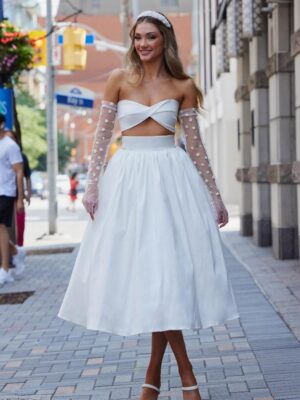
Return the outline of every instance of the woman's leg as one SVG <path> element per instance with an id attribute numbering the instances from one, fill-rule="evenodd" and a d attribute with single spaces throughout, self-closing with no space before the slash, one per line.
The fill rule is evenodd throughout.
<path id="1" fill-rule="evenodd" d="M 163 357 L 168 343 L 166 338 L 164 332 L 152 332 L 152 344 L 151 355 L 145 378 L 145 383 L 151 384 L 159 388 L 161 381 L 161 369 Z M 148 388 L 143 388 L 140 400 L 154 400 L 158 398 L 158 393 L 152 389 Z"/>
<path id="2" fill-rule="evenodd" d="M 197 383 L 190 360 L 189 360 L 182 332 L 178 330 L 179 331 L 164 331 L 165 336 L 171 347 L 177 361 L 178 369 L 182 382 L 182 386 L 185 387 L 197 385 Z M 189 391 L 183 392 L 184 399 L 189 400 L 201 400 L 200 394 L 198 390 Z"/>

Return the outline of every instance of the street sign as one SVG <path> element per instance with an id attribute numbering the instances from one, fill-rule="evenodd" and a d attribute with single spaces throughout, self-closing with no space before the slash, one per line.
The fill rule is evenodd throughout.
<path id="1" fill-rule="evenodd" d="M 85 88 L 79 87 L 75 87 L 71 85 L 62 85 L 56 94 L 56 98 L 57 104 L 74 107 L 89 108 L 93 108 L 94 102 L 94 92 L 91 91 Z"/>
<path id="2" fill-rule="evenodd" d="M 0 88 L 0 113 L 6 116 L 6 123 L 5 127 L 8 129 L 13 129 L 13 96 L 12 89 L 6 88 Z"/>
<path id="3" fill-rule="evenodd" d="M 95 39 L 94 34 L 88 33 L 90 34 L 86 34 L 85 45 L 94 45 L 94 43 Z M 57 37 L 57 44 L 59 45 L 63 45 L 64 43 L 63 36 L 64 35 L 60 34 Z"/>

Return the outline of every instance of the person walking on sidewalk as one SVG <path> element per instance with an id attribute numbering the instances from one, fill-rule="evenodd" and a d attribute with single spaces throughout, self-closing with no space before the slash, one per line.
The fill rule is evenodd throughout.
<path id="1" fill-rule="evenodd" d="M 186 348 L 182 330 L 212 327 L 238 317 L 235 300 L 227 274 L 219 231 L 228 221 L 228 215 L 215 181 L 208 157 L 201 139 L 198 122 L 198 112 L 203 100 L 201 91 L 184 71 L 178 53 L 176 39 L 172 24 L 164 14 L 149 10 L 139 15 L 130 33 L 131 45 L 128 54 L 128 68 L 114 70 L 107 81 L 89 167 L 87 188 L 83 198 L 83 204 L 91 217 L 83 238 L 67 290 L 58 314 L 60 318 L 82 325 L 87 328 L 125 336 L 152 332 L 152 347 L 150 360 L 139 400 L 156 400 L 160 392 L 162 362 L 167 343 L 171 346 L 177 362 L 185 400 L 201 400 L 199 389 Z M 112 135 L 116 114 L 122 131 L 122 147 L 109 161 L 105 169 L 107 151 Z M 178 117 L 185 135 L 187 152 L 175 144 L 174 133 Z"/>
<path id="2" fill-rule="evenodd" d="M 77 199 L 77 186 L 79 185 L 79 181 L 77 179 L 77 173 L 75 172 L 73 172 L 70 177 L 69 182 L 70 180 L 70 188 L 69 195 L 70 203 L 67 209 L 73 212 L 75 212 L 75 207 Z"/>
<path id="3" fill-rule="evenodd" d="M 11 226 L 17 190 L 18 188 L 18 194 L 16 204 L 17 211 L 22 211 L 24 208 L 23 181 L 23 162 L 21 153 L 17 144 L 10 138 L 6 136 L 5 125 L 6 120 L 4 115 L 0 113 L 0 250 L 1 256 L 0 279 L 0 285 L 13 281 L 14 277 L 9 268 L 11 254 L 15 265 L 15 273 L 23 272 L 24 253 L 10 242 L 8 228 Z"/>
<path id="4" fill-rule="evenodd" d="M 10 130 L 9 129 L 6 133 L 7 137 L 8 136 L 16 142 L 20 149 L 23 161 L 24 185 L 25 183 L 24 191 L 25 199 L 28 205 L 30 205 L 30 202 L 32 193 L 31 170 L 28 159 L 22 149 L 22 146 L 15 132 Z M 24 207 L 23 211 L 19 212 L 16 208 L 16 231 L 17 245 L 21 248 L 24 244 L 25 218 L 26 218 L 25 207 Z"/>

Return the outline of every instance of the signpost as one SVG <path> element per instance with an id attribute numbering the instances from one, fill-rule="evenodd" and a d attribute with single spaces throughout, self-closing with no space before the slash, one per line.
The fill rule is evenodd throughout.
<path id="1" fill-rule="evenodd" d="M 93 92 L 87 89 L 80 87 L 75 87 L 71 85 L 62 85 L 56 94 L 56 98 L 57 104 L 74 107 L 89 108 L 93 108 L 94 104 L 94 98 L 95 96 Z"/>
<path id="2" fill-rule="evenodd" d="M 6 123 L 5 127 L 10 130 L 13 129 L 13 96 L 12 89 L 8 88 L 0 88 L 0 113 L 5 115 L 6 119 Z"/>

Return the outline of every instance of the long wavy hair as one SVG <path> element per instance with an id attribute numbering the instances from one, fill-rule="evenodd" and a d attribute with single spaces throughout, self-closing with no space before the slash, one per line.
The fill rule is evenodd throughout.
<path id="1" fill-rule="evenodd" d="M 168 18 L 163 13 L 159 13 L 162 15 L 170 22 L 170 28 L 166 26 L 159 20 L 149 16 L 144 16 L 137 19 L 130 32 L 131 44 L 126 56 L 127 63 L 133 83 L 137 85 L 141 82 L 144 76 L 144 72 L 143 65 L 138 54 L 137 54 L 134 43 L 135 34 L 137 26 L 142 22 L 148 22 L 154 24 L 158 29 L 162 35 L 164 40 L 164 51 L 163 55 L 164 65 L 168 74 L 176 79 L 183 80 L 191 78 L 188 74 L 185 73 L 183 66 L 178 54 L 178 47 L 174 30 L 172 25 Z M 199 109 L 203 107 L 203 94 L 194 82 Z"/>

